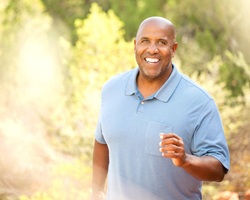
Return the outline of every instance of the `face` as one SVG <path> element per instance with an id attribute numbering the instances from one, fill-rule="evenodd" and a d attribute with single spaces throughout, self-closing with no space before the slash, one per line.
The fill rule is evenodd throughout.
<path id="1" fill-rule="evenodd" d="M 144 79 L 152 81 L 157 80 L 166 80 L 170 74 L 172 70 L 172 59 L 174 55 L 177 48 L 177 43 L 175 42 L 174 31 L 172 25 L 157 21 L 149 21 L 142 24 L 139 29 L 137 35 L 136 39 L 134 41 L 134 50 L 137 63 L 139 65 L 140 71 L 139 76 Z"/>

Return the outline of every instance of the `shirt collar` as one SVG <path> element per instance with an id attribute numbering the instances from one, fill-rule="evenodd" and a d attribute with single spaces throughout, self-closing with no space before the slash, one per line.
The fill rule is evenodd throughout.
<path id="1" fill-rule="evenodd" d="M 155 93 L 154 98 L 155 98 L 161 101 L 166 102 L 168 101 L 178 85 L 180 80 L 181 80 L 181 75 L 178 71 L 175 65 L 173 63 L 173 69 L 171 74 L 167 81 L 163 84 L 161 88 Z M 138 66 L 137 68 L 133 69 L 131 74 L 127 82 L 127 85 L 125 90 L 125 94 L 128 95 L 132 95 L 136 94 L 137 89 L 137 85 L 136 81 L 139 70 Z"/>
<path id="2" fill-rule="evenodd" d="M 125 94 L 128 95 L 132 95 L 136 94 L 137 90 L 137 82 L 136 84 L 137 77 L 139 70 L 138 66 L 137 68 L 133 69 L 131 73 L 129 79 L 128 77 L 127 85 L 125 90 Z"/>

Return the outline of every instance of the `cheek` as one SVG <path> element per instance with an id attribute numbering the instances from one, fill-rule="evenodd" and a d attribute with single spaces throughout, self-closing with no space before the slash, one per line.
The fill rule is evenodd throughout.
<path id="1" fill-rule="evenodd" d="M 143 45 L 137 45 L 134 49 L 134 51 L 135 53 L 140 55 L 141 54 L 146 50 L 146 47 Z"/>
<path id="2" fill-rule="evenodd" d="M 161 52 L 165 52 L 163 53 L 165 58 L 170 59 L 174 56 L 174 52 L 169 49 L 166 50 Z"/>
<path id="3" fill-rule="evenodd" d="M 143 50 L 142 52 L 141 50 L 137 48 L 134 52 L 135 52 L 135 56 L 137 60 L 142 59 Z"/>

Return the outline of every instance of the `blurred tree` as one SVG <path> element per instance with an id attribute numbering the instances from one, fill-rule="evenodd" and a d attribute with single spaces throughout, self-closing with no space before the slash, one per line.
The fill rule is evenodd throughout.
<path id="1" fill-rule="evenodd" d="M 177 28 L 177 39 L 179 43 L 178 55 L 182 63 L 183 69 L 186 73 L 191 74 L 197 70 L 199 74 L 203 71 L 207 71 L 206 63 L 212 60 L 216 55 L 220 55 L 223 60 L 220 70 L 221 82 L 227 81 L 225 87 L 231 91 L 231 96 L 235 97 L 239 95 L 243 95 L 243 89 L 245 86 L 250 84 L 250 77 L 248 72 L 250 67 L 246 60 L 249 54 L 249 51 L 244 51 L 240 44 L 242 44 L 240 39 L 238 30 L 242 30 L 242 34 L 244 37 L 246 31 L 243 31 L 242 21 L 246 27 L 249 23 L 245 21 L 246 13 L 245 12 L 238 16 L 238 11 L 243 9 L 243 5 L 250 6 L 245 0 L 240 0 L 239 4 L 232 0 L 229 1 L 225 0 L 220 1 L 212 0 L 206 0 L 201 4 L 194 0 L 178 1 L 168 0 L 166 7 L 166 12 L 165 16 L 171 19 L 175 24 Z M 236 58 L 240 55 L 240 64 L 237 59 L 232 60 L 232 56 Z M 250 39 L 245 39 L 246 44 L 244 45 L 250 44 Z M 243 68 L 241 63 L 245 63 Z"/>
<path id="2" fill-rule="evenodd" d="M 5 70 L 0 74 L 3 75 L 9 68 L 13 68 L 17 59 L 18 53 L 20 49 L 20 42 L 25 39 L 20 37 L 20 32 L 24 23 L 25 22 L 30 21 L 31 16 L 38 16 L 42 13 L 43 6 L 40 1 L 36 1 L 33 5 L 27 1 L 26 2 L 20 1 L 7 0 L 3 0 L 0 12 L 1 16 L 0 20 L 1 24 L 0 41 L 1 44 L 0 49 L 0 59 L 1 61 L 0 66 L 0 70 Z"/>
<path id="3" fill-rule="evenodd" d="M 136 33 L 138 27 L 140 22 L 146 18 L 152 16 L 162 15 L 164 13 L 164 9 L 166 5 L 167 0 L 157 0 L 159 1 L 151 0 L 132 0 L 122 1 L 110 0 L 110 9 L 112 9 L 121 20 L 125 22 L 125 26 L 124 27 L 126 32 L 125 36 L 126 40 L 130 40 L 135 37 Z"/>
<path id="4" fill-rule="evenodd" d="M 59 128 L 55 131 L 60 135 L 58 143 L 61 147 L 64 150 L 68 153 L 81 156 L 86 155 L 90 156 L 92 152 L 92 141 L 97 117 L 100 93 L 100 88 L 106 80 L 117 73 L 132 68 L 134 65 L 133 50 L 132 42 L 126 42 L 124 39 L 123 23 L 118 18 L 111 10 L 106 13 L 95 3 L 93 3 L 90 9 L 90 13 L 85 20 L 77 19 L 75 22 L 77 37 L 76 46 L 71 50 L 73 51 L 72 60 L 69 69 L 68 91 L 69 97 L 66 101 L 65 110 L 58 115 L 59 120 L 52 120 L 60 122 L 55 126 Z"/>
<path id="5" fill-rule="evenodd" d="M 55 29 L 52 29 L 50 16 L 44 13 L 44 4 L 39 0 L 25 0 L 19 1 L 5 0 L 5 4 L 0 11 L 2 15 L 0 19 L 1 25 L 0 24 L 1 29 L 0 40 L 1 44 L 0 49 L 0 72 L 1 70 L 0 76 L 1 80 L 0 87 L 2 94 L 8 94 L 6 95 L 2 95 L 0 99 L 4 105 L 8 108 L 4 113 L 5 117 L 12 115 L 15 117 L 22 118 L 18 115 L 22 115 L 25 111 L 31 115 L 47 115 L 52 103 L 58 98 L 59 91 L 62 91 L 63 85 L 62 83 L 63 79 L 61 75 L 64 65 L 64 60 L 60 57 L 65 57 L 63 49 L 59 41 L 57 33 Z M 52 95 L 48 100 L 45 95 Z M 12 109 L 18 109 L 12 112 L 11 111 Z M 29 109 L 34 106 L 34 110 Z M 19 101 L 15 101 L 17 97 Z"/>
<path id="6" fill-rule="evenodd" d="M 51 18 L 44 11 L 43 3 L 39 0 L 23 0 L 19 1 L 11 0 L 3 0 L 0 4 L 0 81 L 0 102 L 1 106 L 0 111 L 0 151 L 4 152 L 0 158 L 0 199 L 17 199 L 16 196 L 21 193 L 29 193 L 33 190 L 46 185 L 50 172 L 49 168 L 52 163 L 59 158 L 54 157 L 54 150 L 47 142 L 45 135 L 49 134 L 47 127 L 40 118 L 48 118 L 53 111 L 56 103 L 60 101 L 61 93 L 63 87 L 60 67 L 62 67 L 60 60 L 62 50 L 59 46 L 59 42 L 55 38 L 51 26 Z M 39 174 L 43 174 L 42 178 Z"/>
<path id="7" fill-rule="evenodd" d="M 74 24 L 75 19 L 80 18 L 85 18 L 89 10 L 90 6 L 90 1 L 88 0 L 41 0 L 44 4 L 46 9 L 44 10 L 49 13 L 53 20 L 52 23 L 54 27 L 57 27 L 58 31 L 74 44 L 74 43 L 77 40 L 75 31 Z"/>
<path id="8" fill-rule="evenodd" d="M 244 93 L 244 88 L 250 86 L 250 65 L 247 64 L 243 54 L 241 53 L 233 53 L 227 50 L 228 51 L 225 51 L 224 61 L 221 65 L 220 70 L 220 81 L 225 83 L 225 87 L 230 90 L 230 96 L 234 97 L 246 95 Z"/>
<path id="9" fill-rule="evenodd" d="M 124 28 L 125 30 L 125 39 L 129 41 L 134 37 L 139 23 L 145 18 L 154 15 L 161 15 L 166 4 L 166 0 L 161 0 L 157 1 L 153 0 L 129 0 L 125 1 L 107 0 L 73 0 L 69 1 L 65 0 L 42 0 L 46 6 L 46 9 L 50 14 L 53 18 L 55 26 L 61 26 L 63 32 L 65 26 L 70 30 L 73 44 L 77 39 L 74 27 L 74 20 L 81 18 L 86 18 L 90 8 L 91 4 L 95 2 L 105 11 L 112 9 L 115 13 L 121 20 L 125 22 Z"/>
<path id="10" fill-rule="evenodd" d="M 77 18 L 86 18 L 91 2 L 96 2 L 106 11 L 112 9 L 117 16 L 124 22 L 125 38 L 128 41 L 134 37 L 138 26 L 141 21 L 147 17 L 155 15 L 164 16 L 174 22 L 177 28 L 179 47 L 178 54 L 183 65 L 183 69 L 186 73 L 191 74 L 195 71 L 201 72 L 206 70 L 206 63 L 213 59 L 214 56 L 221 55 L 228 65 L 221 66 L 220 74 L 222 78 L 220 81 L 227 81 L 226 88 L 231 91 L 231 96 L 235 97 L 239 95 L 243 95 L 243 87 L 249 84 L 250 77 L 244 73 L 246 69 L 237 64 L 232 64 L 228 57 L 228 50 L 234 57 L 241 53 L 249 68 L 250 60 L 250 54 L 247 47 L 250 45 L 250 40 L 248 36 L 250 23 L 247 19 L 248 11 L 250 4 L 248 0 L 241 0 L 237 1 L 231 0 L 223 0 L 219 1 L 213 0 L 205 0 L 201 5 L 198 1 L 192 0 L 181 1 L 167 0 L 153 1 L 155 0 L 129 0 L 125 1 L 107 0 L 99 0 L 95 1 L 89 0 L 59 1 L 43 0 L 49 12 L 53 17 L 55 26 L 64 23 L 69 29 L 72 37 L 73 45 L 77 39 L 77 34 L 74 28 L 74 20 Z M 234 74 L 241 74 L 240 76 Z"/>

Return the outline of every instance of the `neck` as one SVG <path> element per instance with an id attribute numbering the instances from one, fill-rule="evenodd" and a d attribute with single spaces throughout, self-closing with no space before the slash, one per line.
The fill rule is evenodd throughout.
<path id="1" fill-rule="evenodd" d="M 169 77 L 172 71 L 172 67 L 170 72 L 163 78 L 150 79 L 145 77 L 139 72 L 137 79 L 137 85 L 140 92 L 144 98 L 146 98 L 152 95 L 158 91 L 167 80 Z"/>

